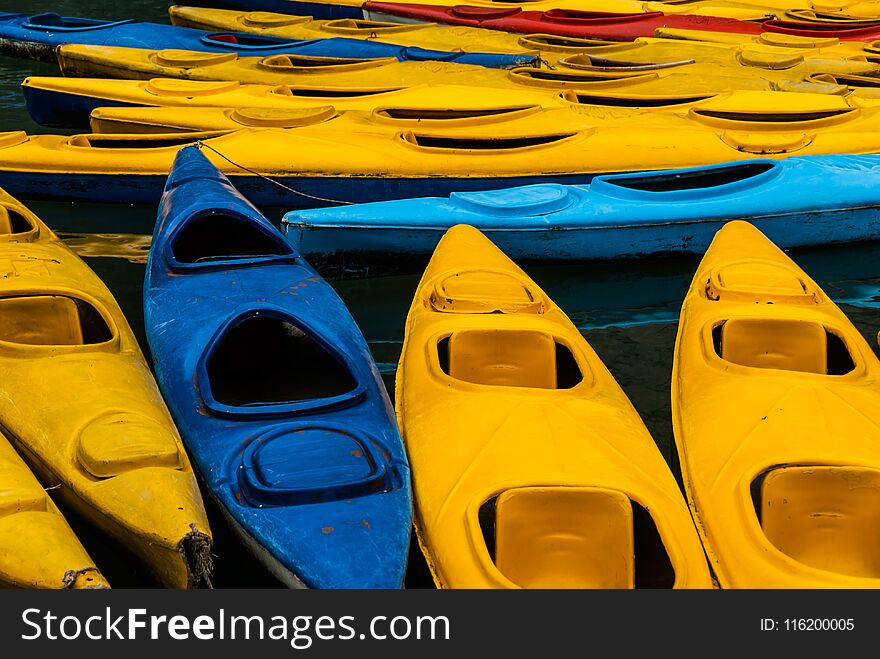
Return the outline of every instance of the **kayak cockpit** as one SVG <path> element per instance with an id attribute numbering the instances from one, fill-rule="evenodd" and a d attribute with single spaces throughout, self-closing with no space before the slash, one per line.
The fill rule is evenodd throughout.
<path id="1" fill-rule="evenodd" d="M 615 174 L 595 177 L 590 185 L 594 190 L 610 196 L 627 196 L 664 195 L 669 198 L 694 195 L 688 193 L 698 193 L 701 198 L 713 194 L 727 194 L 762 184 L 779 173 L 779 163 L 771 160 L 736 163 L 732 165 L 717 165 L 665 172 L 651 172 L 643 174 Z"/>
<path id="2" fill-rule="evenodd" d="M 581 383 L 584 378 L 576 358 L 564 340 L 546 332 L 528 329 L 470 329 L 457 331 L 437 341 L 437 356 L 440 369 L 448 376 L 461 382 L 489 386 L 522 387 L 557 390 L 571 389 Z"/>
<path id="3" fill-rule="evenodd" d="M 813 568 L 848 576 L 875 579 L 880 578 L 880 470 L 849 466 L 793 465 L 775 468 L 764 473 L 752 483 L 752 495 L 763 532 L 773 546 L 794 561 Z"/>
<path id="4" fill-rule="evenodd" d="M 64 294 L 27 294 L 0 298 L 0 343 L 7 345 L 50 348 L 107 345 L 116 338 L 112 322 L 92 303 L 82 298 Z"/>
<path id="5" fill-rule="evenodd" d="M 103 29 L 134 22 L 134 20 L 108 21 L 75 17 L 62 16 L 55 12 L 46 12 L 29 17 L 22 27 L 47 31 L 79 31 Z"/>
<path id="6" fill-rule="evenodd" d="M 229 209 L 205 209 L 188 218 L 172 237 L 168 246 L 168 260 L 175 270 L 184 270 L 208 266 L 214 267 L 244 265 L 277 260 L 290 261 L 297 256 L 287 241 L 258 222 Z"/>
<path id="7" fill-rule="evenodd" d="M 351 402 L 363 394 L 364 388 L 338 352 L 307 325 L 280 310 L 255 308 L 242 314 L 222 328 L 211 342 L 199 369 L 198 382 L 206 406 L 213 411 L 229 415 L 288 414 Z M 296 293 L 296 283 L 290 292 Z M 299 286 L 309 286 L 308 281 Z"/>
<path id="8" fill-rule="evenodd" d="M 288 49 L 296 47 L 300 47 L 315 43 L 315 40 L 295 40 L 242 32 L 219 32 L 202 36 L 201 41 L 209 45 L 216 46 L 234 47 L 243 50 L 253 49 L 262 50 L 275 47 Z"/>
<path id="9" fill-rule="evenodd" d="M 717 356 L 727 362 L 750 368 L 782 370 L 823 375 L 845 375 L 855 370 L 855 363 L 845 342 L 841 336 L 821 323 L 807 320 L 789 319 L 734 317 L 717 323 L 712 328 L 713 345 Z"/>
<path id="10" fill-rule="evenodd" d="M 0 204 L 0 240 L 5 242 L 26 241 L 36 237 L 38 230 L 35 224 L 33 223 L 15 208 Z"/>
<path id="11" fill-rule="evenodd" d="M 675 571 L 653 519 L 647 510 L 621 491 L 599 487 L 529 486 L 508 489 L 489 499 L 478 510 L 479 525 L 491 562 L 505 579 L 522 588 L 672 588 L 675 583 Z"/>

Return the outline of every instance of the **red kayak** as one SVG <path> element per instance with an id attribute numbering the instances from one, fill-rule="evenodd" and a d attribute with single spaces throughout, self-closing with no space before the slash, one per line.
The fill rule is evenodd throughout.
<path id="1" fill-rule="evenodd" d="M 762 31 L 761 23 L 725 18 L 690 15 L 665 15 L 659 12 L 624 14 L 555 9 L 548 11 L 523 11 L 520 7 L 502 8 L 488 8 L 463 5 L 451 7 L 387 2 L 366 2 L 363 6 L 365 17 L 375 20 L 380 18 L 376 15 L 392 16 L 429 22 L 476 27 L 527 34 L 548 34 L 567 37 L 600 39 L 612 41 L 631 41 L 639 37 L 652 37 L 656 28 L 671 28 L 757 34 Z"/>
<path id="2" fill-rule="evenodd" d="M 848 26 L 844 21 L 832 22 L 801 22 L 781 20 L 770 20 L 763 23 L 763 30 L 767 32 L 806 37 L 835 38 L 844 41 L 861 41 L 868 42 L 880 40 L 880 21 L 857 21 Z"/>

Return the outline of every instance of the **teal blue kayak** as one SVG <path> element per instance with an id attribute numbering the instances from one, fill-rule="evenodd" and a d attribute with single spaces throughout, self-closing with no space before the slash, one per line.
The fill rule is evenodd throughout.
<path id="1" fill-rule="evenodd" d="M 676 170 L 597 176 L 584 186 L 548 183 L 474 192 L 455 192 L 446 197 L 417 198 L 287 212 L 284 218 L 288 239 L 305 255 L 317 260 L 380 260 L 403 255 L 430 255 L 442 235 L 454 224 L 470 224 L 483 232 L 513 259 L 607 259 L 667 253 L 703 253 L 718 229 L 729 219 L 744 219 L 754 224 L 781 248 L 878 239 L 880 235 L 880 155 L 795 156 L 784 160 L 759 159 Z"/>

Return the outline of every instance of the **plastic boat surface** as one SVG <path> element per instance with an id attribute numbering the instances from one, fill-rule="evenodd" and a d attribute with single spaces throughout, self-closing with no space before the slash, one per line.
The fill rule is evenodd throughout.
<path id="1" fill-rule="evenodd" d="M 672 382 L 673 424 L 686 491 L 712 567 L 723 588 L 880 588 L 880 567 L 874 535 L 880 515 L 880 394 L 876 385 L 880 363 L 864 339 L 839 309 L 804 271 L 750 224 L 736 220 L 719 231 L 702 260 L 683 305 L 676 344 Z"/>
<path id="2" fill-rule="evenodd" d="M 229 182 L 195 147 L 178 153 L 163 196 L 147 266 L 144 297 L 146 330 L 159 382 L 184 439 L 212 495 L 248 547 L 286 586 L 321 588 L 400 588 L 406 567 L 411 521 L 409 470 L 389 400 L 364 338 L 334 290 L 292 249 L 275 227 L 234 189 Z"/>

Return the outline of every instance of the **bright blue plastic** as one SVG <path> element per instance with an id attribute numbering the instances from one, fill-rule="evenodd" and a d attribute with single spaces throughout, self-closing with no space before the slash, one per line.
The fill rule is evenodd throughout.
<path id="1" fill-rule="evenodd" d="M 129 20 L 108 21 L 62 16 L 52 12 L 32 16 L 18 15 L 0 16 L 0 53 L 53 61 L 56 46 L 69 43 L 154 49 L 178 49 L 215 52 L 234 52 L 242 56 L 265 56 L 288 54 L 315 57 L 374 58 L 394 57 L 402 61 L 439 60 L 497 68 L 538 65 L 535 56 L 522 54 L 468 53 L 457 51 L 436 51 L 381 42 L 334 37 L 325 39 L 293 40 L 242 32 L 211 32 L 170 25 Z"/>
<path id="2" fill-rule="evenodd" d="M 304 584 L 314 588 L 400 588 L 407 564 L 411 518 L 409 469 L 391 405 L 365 340 L 338 295 L 284 239 L 280 232 L 230 185 L 229 181 L 193 146 L 179 151 L 163 195 L 148 261 L 144 293 L 145 324 L 158 382 L 187 447 L 210 491 L 250 546 L 262 547 L 271 557 L 255 552 L 288 585 Z M 352 385 L 335 395 L 297 400 L 220 400 L 210 369 L 233 331 L 253 319 L 285 321 L 304 333 L 351 376 Z M 182 249 L 196 222 L 209 228 L 202 236 L 220 235 L 229 221 L 264 246 L 262 252 L 238 257 L 214 250 L 212 257 L 199 259 Z M 322 373 L 289 372 L 290 381 L 309 389 Z M 255 348 L 244 347 L 237 352 L 247 358 Z M 266 360 L 260 375 L 272 371 Z"/>
<path id="3" fill-rule="evenodd" d="M 285 216 L 288 238 L 306 256 L 328 258 L 355 253 L 372 256 L 431 253 L 446 229 L 459 223 L 474 225 L 486 234 L 513 259 L 597 259 L 640 256 L 669 252 L 702 253 L 725 220 L 743 219 L 753 223 L 781 248 L 880 239 L 880 155 L 793 156 L 783 160 L 750 160 L 687 169 L 594 177 L 589 185 L 561 185 L 552 183 L 477 192 L 457 192 L 446 198 L 419 198 L 291 212 Z"/>

